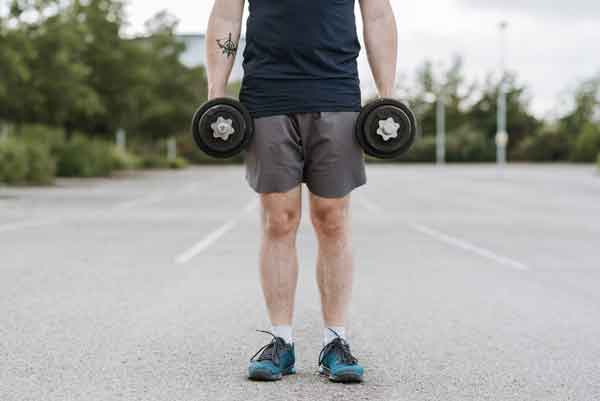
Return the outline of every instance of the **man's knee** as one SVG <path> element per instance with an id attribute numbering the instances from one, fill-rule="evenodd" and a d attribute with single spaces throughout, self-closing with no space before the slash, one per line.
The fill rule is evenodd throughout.
<path id="1" fill-rule="evenodd" d="M 283 238 L 294 235 L 298 228 L 300 220 L 300 214 L 298 211 L 290 210 L 279 210 L 277 211 L 265 211 L 263 219 L 263 229 L 265 234 L 270 238 Z"/>
<path id="2" fill-rule="evenodd" d="M 317 233 L 321 236 L 334 238 L 344 236 L 348 229 L 348 209 L 342 205 L 335 205 L 316 207 L 312 210 L 311 215 L 313 225 Z"/>

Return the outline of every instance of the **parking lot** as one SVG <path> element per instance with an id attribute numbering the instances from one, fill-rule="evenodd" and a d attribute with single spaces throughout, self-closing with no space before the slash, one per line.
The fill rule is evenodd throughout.
<path id="1" fill-rule="evenodd" d="M 251 383 L 244 378 L 248 358 L 269 339 L 253 330 L 269 328 L 258 282 L 258 242 L 260 234 L 257 197 L 244 183 L 242 167 L 200 167 L 177 171 L 129 173 L 113 179 L 59 180 L 57 187 L 19 188 L 0 187 L 0 400 L 26 400 L 422 400 L 487 400 L 594 401 L 600 398 L 600 179 L 592 166 L 550 165 L 510 165 L 501 171 L 492 165 L 447 166 L 373 165 L 368 168 L 369 184 L 353 195 L 353 217 L 357 272 L 350 333 L 354 353 L 366 367 L 366 382 L 346 387 L 328 383 L 316 373 L 321 331 L 320 312 L 314 274 L 316 242 L 305 212 L 298 243 L 301 271 L 296 318 L 297 375 L 274 384 Z"/>

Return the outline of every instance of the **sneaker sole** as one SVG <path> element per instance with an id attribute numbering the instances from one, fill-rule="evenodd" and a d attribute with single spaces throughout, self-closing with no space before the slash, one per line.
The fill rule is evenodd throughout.
<path id="1" fill-rule="evenodd" d="M 337 383 L 363 383 L 363 376 L 353 373 L 346 373 L 338 375 L 333 375 L 326 369 L 321 368 L 320 373 L 323 376 L 327 377 L 331 381 Z"/>
<path id="2" fill-rule="evenodd" d="M 296 374 L 296 369 L 292 368 L 279 374 L 274 375 L 270 370 L 256 369 L 248 376 L 249 380 L 256 381 L 262 381 L 266 382 L 273 381 L 277 381 L 281 380 L 283 376 L 291 375 Z"/>
<path id="3" fill-rule="evenodd" d="M 337 383 L 360 383 L 363 381 L 363 377 L 360 375 L 349 373 L 345 373 L 347 374 L 335 375 L 331 375 L 331 373 L 328 377 L 330 381 Z"/>

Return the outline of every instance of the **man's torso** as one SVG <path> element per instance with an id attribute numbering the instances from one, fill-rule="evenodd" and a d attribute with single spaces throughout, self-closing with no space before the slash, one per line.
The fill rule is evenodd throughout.
<path id="1" fill-rule="evenodd" d="M 298 112 L 339 111 L 358 111 L 360 107 L 360 89 L 356 60 L 361 48 L 357 37 L 354 10 L 355 0 L 250 0 L 250 14 L 247 25 L 246 44 L 244 55 L 244 79 L 240 99 L 255 117 Z"/>

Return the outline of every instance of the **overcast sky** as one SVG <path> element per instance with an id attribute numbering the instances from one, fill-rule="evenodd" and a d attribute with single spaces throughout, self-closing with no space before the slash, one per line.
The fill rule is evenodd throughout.
<path id="1" fill-rule="evenodd" d="M 417 65 L 426 58 L 448 64 L 453 54 L 463 54 L 469 77 L 482 81 L 488 73 L 495 71 L 500 58 L 498 24 L 502 20 L 509 21 L 508 38 L 508 64 L 529 87 L 534 111 L 541 116 L 554 113 L 560 106 L 559 95 L 573 87 L 578 81 L 600 72 L 600 0 L 423 0 L 417 1 L 391 0 L 399 26 L 400 71 L 412 79 Z M 167 2 L 155 0 L 130 0 L 128 8 L 131 33 L 143 32 L 143 22 L 160 10 L 166 9 L 180 19 L 179 32 L 205 32 L 208 16 L 214 0 L 171 0 Z M 367 91 L 373 85 L 364 51 L 360 59 L 361 79 Z M 358 14 L 359 32 L 362 25 Z"/>

